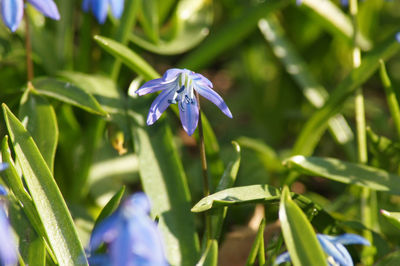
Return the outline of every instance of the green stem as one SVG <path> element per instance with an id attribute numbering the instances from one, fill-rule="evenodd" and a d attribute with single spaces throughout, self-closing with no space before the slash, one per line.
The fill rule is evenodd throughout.
<path id="1" fill-rule="evenodd" d="M 29 27 L 29 22 L 28 13 L 26 12 L 24 13 L 25 27 L 25 42 L 26 54 L 27 74 L 27 81 L 30 82 L 33 80 L 34 76 L 34 71 L 32 59 L 32 50 L 30 34 Z"/>
<path id="2" fill-rule="evenodd" d="M 390 80 L 385 67 L 383 60 L 380 60 L 380 74 L 383 86 L 384 86 L 385 91 L 389 108 L 394 122 L 395 127 L 397 131 L 398 137 L 400 140 L 400 113 L 399 104 L 397 100 L 396 95 L 393 88 Z"/>
<path id="3" fill-rule="evenodd" d="M 120 21 L 120 24 L 114 37 L 114 40 L 119 42 L 123 44 L 127 44 L 128 40 L 136 21 L 136 17 L 139 4 L 139 1 L 135 0 L 128 0 L 125 7 L 125 11 Z M 116 59 L 110 66 L 109 72 L 111 73 L 111 78 L 114 80 L 117 80 L 120 70 L 122 64 L 120 59 Z"/>
<path id="4" fill-rule="evenodd" d="M 356 90 L 355 97 L 355 110 L 357 133 L 358 162 L 362 164 L 367 164 L 368 160 L 366 133 L 365 111 L 364 98 L 362 89 L 361 87 Z M 356 42 L 356 38 L 358 31 L 358 21 L 357 23 L 358 5 L 357 0 L 350 0 L 349 8 L 353 26 L 353 69 L 358 68 L 361 64 L 361 51 Z M 361 197 L 361 219 L 366 228 L 372 228 L 373 224 L 373 216 L 374 210 L 370 205 L 372 193 L 375 193 L 366 188 L 362 188 Z M 363 248 L 362 260 L 365 265 L 372 265 L 373 261 L 373 252 L 368 246 Z M 364 237 L 372 243 L 372 235 L 370 231 L 365 230 L 363 233 Z"/>
<path id="5" fill-rule="evenodd" d="M 203 191 L 204 197 L 210 195 L 210 192 L 208 176 L 208 171 L 207 164 L 205 147 L 203 130 L 202 119 L 200 101 L 199 95 L 196 91 L 196 96 L 198 104 L 199 110 L 198 133 L 199 131 L 199 146 L 201 161 L 202 168 L 203 182 Z M 211 228 L 211 217 L 208 212 L 205 212 L 205 223 L 207 238 L 207 242 L 211 239 L 212 235 Z"/>

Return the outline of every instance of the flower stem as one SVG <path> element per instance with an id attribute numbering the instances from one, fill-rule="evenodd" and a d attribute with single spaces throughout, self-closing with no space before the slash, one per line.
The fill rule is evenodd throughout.
<path id="1" fill-rule="evenodd" d="M 25 28 L 25 42 L 26 54 L 27 74 L 27 81 L 30 82 L 33 80 L 34 76 L 34 71 L 32 59 L 32 51 L 30 34 L 29 27 L 29 20 L 27 12 L 24 12 Z"/>
<path id="2" fill-rule="evenodd" d="M 203 191 L 204 197 L 210 195 L 210 192 L 208 176 L 208 171 L 207 164 L 205 147 L 203 129 L 202 121 L 201 108 L 199 94 L 195 92 L 198 104 L 199 110 L 198 133 L 199 131 L 199 147 L 202 167 L 203 183 Z M 212 234 L 211 229 L 211 217 L 206 211 L 205 216 L 205 222 L 207 241 L 211 239 Z"/>
<path id="3" fill-rule="evenodd" d="M 362 89 L 360 86 L 355 93 L 355 110 L 357 134 L 358 162 L 362 164 L 367 164 L 368 160 L 366 133 L 365 111 L 364 98 Z M 366 228 L 372 229 L 373 223 L 374 210 L 371 204 L 374 192 L 367 188 L 362 188 L 361 195 L 361 219 Z M 353 26 L 353 68 L 356 69 L 361 65 L 361 51 L 356 41 L 358 30 L 357 13 L 358 15 L 358 4 L 357 0 L 350 0 L 349 8 Z M 373 252 L 369 247 L 364 247 L 363 250 L 362 260 L 364 264 L 369 265 L 373 263 Z M 365 230 L 363 233 L 365 238 L 369 240 L 372 244 L 372 235 L 370 231 Z"/>

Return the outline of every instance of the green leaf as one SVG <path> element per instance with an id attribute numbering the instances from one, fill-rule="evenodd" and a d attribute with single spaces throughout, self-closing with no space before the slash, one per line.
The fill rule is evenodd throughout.
<path id="1" fill-rule="evenodd" d="M 169 55 L 182 53 L 194 47 L 204 39 L 208 35 L 213 19 L 213 12 L 212 1 L 208 0 L 183 0 L 178 2 L 176 8 L 173 12 L 173 17 L 163 28 L 164 33 L 157 42 L 152 41 L 155 38 L 150 38 L 150 42 L 138 34 L 131 34 L 131 41 L 144 49 L 160 54 Z M 143 1 L 148 3 L 148 0 Z"/>
<path id="2" fill-rule="evenodd" d="M 311 16 L 315 17 L 318 23 L 323 26 L 334 34 L 342 37 L 346 39 L 349 44 L 353 44 L 353 28 L 352 23 L 349 17 L 344 14 L 334 3 L 330 1 L 310 0 L 302 0 L 302 6 Z M 357 33 L 356 40 L 358 46 L 364 50 L 368 50 L 372 47 L 370 41 L 365 38 L 361 33 Z"/>
<path id="3" fill-rule="evenodd" d="M 112 214 L 118 207 L 125 192 L 125 186 L 123 186 L 109 201 L 104 207 L 97 218 L 95 222 L 94 228 L 106 218 Z"/>
<path id="4" fill-rule="evenodd" d="M 380 59 L 380 75 L 383 86 L 385 90 L 387 101 L 389 108 L 397 133 L 398 138 L 400 138 L 400 109 L 396 94 L 394 89 L 392 86 L 391 81 L 387 72 L 386 69 L 384 62 Z"/>
<path id="5" fill-rule="evenodd" d="M 320 84 L 317 81 L 309 70 L 306 63 L 297 52 L 294 45 L 286 38 L 283 28 L 275 15 L 272 14 L 260 20 L 258 24 L 261 31 L 266 39 L 272 47 L 275 54 L 282 62 L 288 72 L 301 89 L 304 96 L 314 107 L 321 108 L 325 103 L 329 95 L 326 89 Z M 345 147 L 348 154 L 353 158 L 355 158 L 354 149 L 354 136 L 352 131 L 345 119 L 341 114 L 338 114 L 329 120 L 329 128 L 335 141 Z"/>
<path id="6" fill-rule="evenodd" d="M 63 102 L 76 106 L 85 110 L 92 113 L 100 115 L 108 115 L 101 107 L 94 97 L 78 87 L 70 83 L 63 82 L 53 78 L 38 78 L 33 81 L 33 85 L 35 89 L 39 94 L 54 98 Z"/>
<path id="7" fill-rule="evenodd" d="M 296 142 L 292 152 L 293 155 L 301 154 L 306 156 L 311 155 L 328 125 L 329 119 L 340 112 L 347 98 L 353 95 L 354 91 L 358 88 L 369 78 L 373 75 L 379 66 L 379 59 L 385 60 L 393 56 L 400 49 L 400 45 L 392 35 L 387 40 L 365 56 L 360 67 L 353 70 L 338 86 L 333 92 L 328 100 L 322 108 L 315 112 L 311 118 L 307 122 L 303 128 Z"/>
<path id="8" fill-rule="evenodd" d="M 167 258 L 170 264 L 175 265 L 195 265 L 197 259 L 199 254 L 199 245 L 194 223 L 194 216 L 190 211 L 190 195 L 185 174 L 174 143 L 171 131 L 165 120 L 161 119 L 154 125 L 150 127 L 145 124 L 145 118 L 147 114 L 147 106 L 150 102 L 141 100 L 135 101 L 130 105 L 143 112 L 133 114 L 132 132 L 134 141 L 134 148 L 139 160 L 139 171 L 144 191 L 149 197 L 152 203 L 152 215 L 159 217 L 159 227 L 162 233 L 166 249 Z"/>
<path id="9" fill-rule="evenodd" d="M 20 121 L 23 121 L 25 127 L 30 133 L 38 147 L 40 152 L 45 160 L 49 169 L 53 172 L 55 154 L 58 140 L 58 133 L 57 119 L 53 108 L 46 99 L 39 95 L 29 88 L 25 92 L 21 99 L 19 114 Z"/>
<path id="10" fill-rule="evenodd" d="M 232 187 L 235 183 L 240 164 L 241 155 L 240 154 L 240 146 L 236 142 L 232 142 L 235 150 L 235 155 L 233 160 L 229 163 L 224 172 L 216 189 L 216 192 Z M 218 240 L 220 237 L 224 220 L 226 216 L 227 211 L 227 207 L 219 209 L 212 213 L 210 213 L 211 219 L 211 225 L 212 239 Z"/>
<path id="11" fill-rule="evenodd" d="M 108 38 L 96 35 L 94 38 L 97 43 L 106 51 L 115 57 L 118 58 L 125 64 L 134 71 L 145 78 L 147 80 L 159 78 L 159 74 L 142 58 L 130 49 L 124 45 L 113 40 Z"/>
<path id="12" fill-rule="evenodd" d="M 385 210 L 380 210 L 380 213 L 391 223 L 399 229 L 400 229 L 400 212 L 389 212 Z"/>
<path id="13" fill-rule="evenodd" d="M 400 257 L 400 251 L 398 250 L 391 253 L 390 253 L 382 259 L 377 262 L 374 266 L 397 266 L 399 265 Z"/>
<path id="14" fill-rule="evenodd" d="M 45 266 L 46 264 L 46 255 L 45 244 L 42 238 L 37 238 L 30 244 L 29 249 L 29 256 L 28 265 L 31 266 Z"/>
<path id="15" fill-rule="evenodd" d="M 217 266 L 218 264 L 218 244 L 217 240 L 211 240 L 206 249 L 202 255 L 199 261 L 199 262 L 196 263 L 196 266 Z"/>
<path id="16" fill-rule="evenodd" d="M 256 259 L 259 254 L 261 255 L 261 259 L 262 261 L 264 258 L 264 262 L 259 261 L 259 265 L 264 265 L 265 261 L 264 239 L 265 219 L 266 218 L 263 218 L 259 226 L 256 237 L 251 248 L 250 253 L 247 259 L 246 266 L 254 265 Z"/>
<path id="17" fill-rule="evenodd" d="M 294 265 L 306 265 L 310 266 L 314 265 L 316 266 L 327 265 L 325 256 L 312 227 L 306 216 L 291 198 L 289 190 L 286 186 L 283 190 L 279 210 L 279 217 L 281 224 L 283 236 L 292 261 Z"/>
<path id="18" fill-rule="evenodd" d="M 181 60 L 178 67 L 184 67 L 195 71 L 204 68 L 220 54 L 227 51 L 245 39 L 257 26 L 258 20 L 269 13 L 275 12 L 287 5 L 290 2 L 286 0 L 271 0 L 256 4 L 247 10 L 236 19 L 229 22 L 217 30 L 211 33 L 209 37 L 196 49 Z"/>
<path id="19" fill-rule="evenodd" d="M 32 138 L 20 122 L 11 112 L 5 104 L 2 105 L 7 126 L 17 158 L 24 176 L 24 178 L 35 206 L 45 230 L 50 245 L 60 265 L 87 265 L 87 263 L 82 245 L 79 240 L 71 216 L 51 173 Z"/>
<path id="20" fill-rule="evenodd" d="M 284 163 L 289 168 L 308 175 L 319 176 L 346 184 L 353 184 L 359 186 L 368 188 L 379 191 L 385 191 L 392 194 L 400 195 L 400 177 L 380 169 L 360 164 L 346 162 L 336 159 L 331 158 L 309 157 L 299 155 L 287 159 Z"/>
<path id="21" fill-rule="evenodd" d="M 192 212 L 202 212 L 210 209 L 215 208 L 246 203 L 265 202 L 275 202 L 279 200 L 280 196 L 279 190 L 274 187 L 266 185 L 252 185 L 250 186 L 238 187 L 226 189 L 215 193 L 208 196 L 202 199 L 192 208 Z"/>
<path id="22" fill-rule="evenodd" d="M 159 19 L 158 12 L 157 8 L 158 8 L 157 4 L 155 0 L 139 0 L 139 1 L 141 5 L 139 10 L 141 10 L 139 18 L 142 25 L 143 30 L 153 43 L 158 43 L 159 39 Z"/>

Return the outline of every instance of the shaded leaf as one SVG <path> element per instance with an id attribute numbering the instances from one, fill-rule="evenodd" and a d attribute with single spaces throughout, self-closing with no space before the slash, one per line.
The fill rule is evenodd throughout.
<path id="1" fill-rule="evenodd" d="M 104 207 L 97 218 L 94 225 L 94 228 L 106 218 L 112 214 L 117 209 L 120 204 L 122 198 L 125 192 L 125 186 L 123 186 L 109 201 Z"/>
<path id="2" fill-rule="evenodd" d="M 380 213 L 391 223 L 399 229 L 400 229 L 400 212 L 390 212 L 385 210 L 381 210 Z"/>
<path id="3" fill-rule="evenodd" d="M 199 261 L 200 262 L 197 262 L 196 266 L 217 266 L 218 264 L 218 244 L 217 240 L 211 240 L 209 244 L 204 252 L 201 257 Z"/>

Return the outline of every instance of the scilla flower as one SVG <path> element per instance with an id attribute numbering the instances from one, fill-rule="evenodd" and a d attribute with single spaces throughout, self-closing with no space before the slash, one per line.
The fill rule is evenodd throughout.
<path id="1" fill-rule="evenodd" d="M 328 256 L 328 261 L 329 265 L 352 266 L 354 265 L 351 257 L 349 253 L 343 245 L 353 244 L 370 245 L 370 243 L 364 238 L 360 236 L 353 234 L 345 234 L 338 236 L 332 236 L 320 234 L 317 234 L 317 237 L 321 246 Z M 276 258 L 275 264 L 279 264 L 285 262 L 290 261 L 290 256 L 287 251 Z"/>
<path id="2" fill-rule="evenodd" d="M 104 23 L 106 19 L 109 5 L 111 6 L 111 10 L 114 17 L 116 18 L 120 18 L 123 12 L 124 6 L 124 0 L 84 0 L 82 5 L 85 12 L 87 12 L 91 9 L 96 18 L 100 24 Z"/>
<path id="3" fill-rule="evenodd" d="M 16 246 L 9 222 L 7 217 L 5 208 L 6 208 L 5 204 L 3 201 L 2 197 L 7 196 L 7 192 L 6 192 L 5 188 L 0 185 L 0 233 L 1 239 L 5 240 L 7 241 L 1 241 L 0 246 L 0 265 L 4 265 L 8 266 L 17 264 L 17 251 Z M 0 171 L 6 168 L 7 166 L 6 164 L 0 163 Z"/>
<path id="4" fill-rule="evenodd" d="M 161 266 L 168 265 L 165 258 L 161 238 L 156 225 L 149 217 L 150 205 L 148 198 L 144 193 L 136 193 L 121 204 L 118 210 L 95 228 L 90 240 L 90 251 L 93 252 L 99 247 L 102 242 L 106 243 L 109 251 L 107 255 L 103 256 L 99 256 L 95 255 L 89 258 L 89 262 L 93 265 L 133 266 Z"/>
<path id="5" fill-rule="evenodd" d="M 19 25 L 22 19 L 24 11 L 24 0 L 0 0 L 1 6 L 2 17 L 5 24 L 12 32 L 15 32 Z M 44 15 L 55 20 L 59 20 L 60 16 L 56 4 L 51 0 L 26 0 L 40 12 Z"/>
<path id="6" fill-rule="evenodd" d="M 200 74 L 191 71 L 186 69 L 178 69 L 174 68 L 167 71 L 162 78 L 155 79 L 147 82 L 135 92 L 140 96 L 150 93 L 162 90 L 162 91 L 157 97 L 151 105 L 147 119 L 147 124 L 151 125 L 156 122 L 169 105 L 177 103 L 179 108 L 182 125 L 185 131 L 190 135 L 192 135 L 197 127 L 199 115 L 199 108 L 195 94 L 195 91 L 212 102 L 226 115 L 232 119 L 232 114 L 222 98 L 212 89 L 213 87 L 212 83 L 206 78 Z"/>

